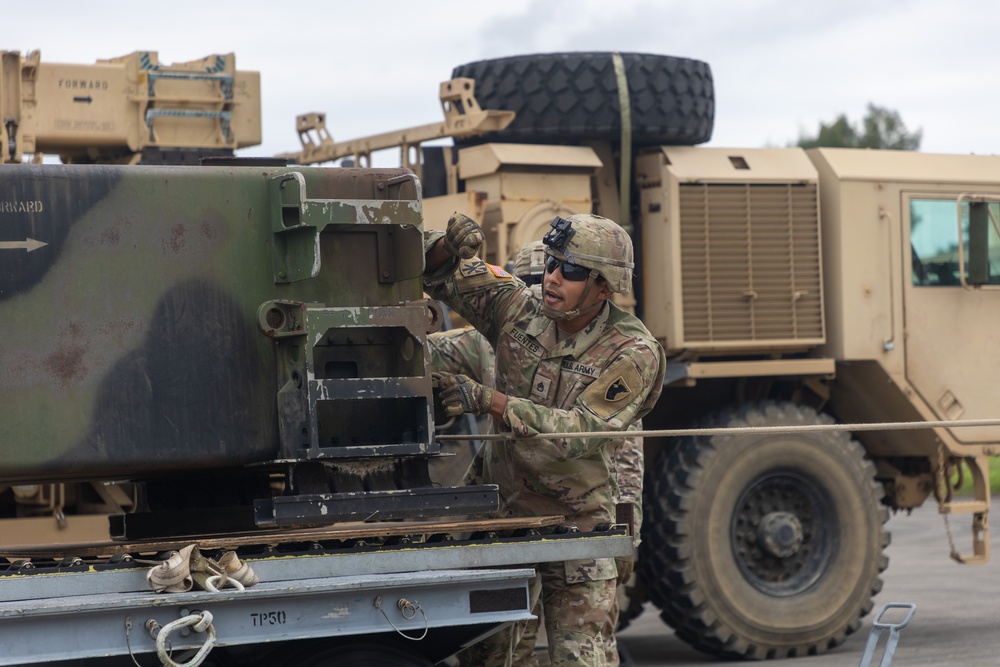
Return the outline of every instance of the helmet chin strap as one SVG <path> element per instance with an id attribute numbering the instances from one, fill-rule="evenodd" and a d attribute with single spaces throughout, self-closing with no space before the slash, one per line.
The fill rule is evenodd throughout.
<path id="1" fill-rule="evenodd" d="M 589 312 L 603 305 L 602 299 L 583 309 L 579 308 L 586 299 L 600 274 L 597 270 L 591 269 L 585 288 L 574 307 L 566 311 L 557 310 L 547 305 L 543 302 L 542 307 L 542 311 L 545 316 L 557 322 L 569 320 L 581 315 Z"/>

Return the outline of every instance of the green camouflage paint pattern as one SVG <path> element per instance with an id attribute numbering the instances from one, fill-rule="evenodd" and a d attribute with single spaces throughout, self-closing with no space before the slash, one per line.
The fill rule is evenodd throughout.
<path id="1" fill-rule="evenodd" d="M 137 167 L 16 165 L 0 168 L 1 191 L 43 202 L 41 211 L 0 214 L 0 241 L 11 241 L 31 237 L 48 244 L 0 268 L 0 321 L 5 322 L 0 358 L 0 480 L 42 481 L 99 476 L 112 479 L 141 470 L 146 456 L 151 469 L 237 464 L 266 458 L 278 448 L 273 426 L 275 345 L 256 329 L 257 308 L 265 301 L 279 299 L 320 303 L 330 306 L 391 305 L 421 299 L 421 209 L 414 181 L 386 185 L 405 173 L 401 170 L 343 170 L 300 167 Z M 205 433 L 203 443 L 183 442 L 182 428 L 175 447 L 142 453 L 143 443 L 135 443 L 134 460 L 118 460 L 101 446 L 112 433 L 94 431 L 97 410 L 104 409 L 102 427 L 131 420 L 129 394 L 148 394 L 149 406 L 165 400 L 182 415 L 193 397 L 184 390 L 187 382 L 211 383 L 210 391 L 229 397 L 222 404 L 245 408 L 231 420 L 248 419 L 255 442 L 237 442 L 223 433 Z M 273 219 L 268 182 L 275 173 L 300 172 L 307 191 L 307 219 L 326 218 L 316 229 L 321 267 L 317 278 L 275 284 Z M 168 337 L 172 321 L 191 323 L 171 333 L 178 337 L 208 330 L 201 352 L 216 361 L 209 377 L 191 368 L 159 368 L 157 377 L 142 378 L 142 355 L 152 336 L 162 345 L 186 344 Z M 388 223 L 415 230 L 414 248 L 396 248 L 406 271 L 391 283 L 378 283 L 370 259 L 368 234 L 338 234 L 343 228 Z M 10 288 L 27 261 L 46 264 L 39 278 L 28 287 Z M 60 243 L 45 237 L 46 217 L 66 209 L 70 218 L 48 225 L 66 232 Z M 139 431 L 162 435 L 176 425 L 164 421 L 144 424 Z M 128 361 L 130 382 L 116 387 L 111 376 Z M 226 357 L 231 343 L 239 343 L 249 354 Z M 247 374 L 225 372 L 238 366 L 255 370 Z M 386 204 L 378 200 L 391 195 L 403 201 Z M 4 259 L 25 250 L 4 249 Z M 240 385 L 240 377 L 263 381 Z M 87 185 L 92 180 L 106 184 L 104 189 Z"/>

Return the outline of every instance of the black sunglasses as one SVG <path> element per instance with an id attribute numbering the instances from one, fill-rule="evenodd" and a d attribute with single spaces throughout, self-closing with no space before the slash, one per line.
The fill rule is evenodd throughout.
<path id="1" fill-rule="evenodd" d="M 577 265 L 570 262 L 560 261 L 554 257 L 548 256 L 546 260 L 545 268 L 547 273 L 553 273 L 557 268 L 561 269 L 562 277 L 569 281 L 576 282 L 585 280 L 589 277 L 591 269 Z"/>

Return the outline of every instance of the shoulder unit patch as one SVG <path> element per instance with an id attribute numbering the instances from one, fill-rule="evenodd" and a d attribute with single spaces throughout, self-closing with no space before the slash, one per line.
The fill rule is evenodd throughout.
<path id="1" fill-rule="evenodd" d="M 607 389 L 605 393 L 605 400 L 612 402 L 623 400 L 629 396 L 632 392 L 625 380 L 623 376 L 618 376 Z"/>
<path id="2" fill-rule="evenodd" d="M 467 277 L 484 274 L 488 271 L 487 265 L 483 260 L 477 258 L 470 260 L 461 262 L 459 265 L 459 271 L 462 276 Z"/>
<path id="3" fill-rule="evenodd" d="M 632 362 L 627 358 L 621 358 L 604 370 L 598 378 L 585 389 L 580 398 L 593 413 L 604 419 L 608 419 L 619 412 L 634 401 L 641 392 L 643 385 L 642 378 Z"/>

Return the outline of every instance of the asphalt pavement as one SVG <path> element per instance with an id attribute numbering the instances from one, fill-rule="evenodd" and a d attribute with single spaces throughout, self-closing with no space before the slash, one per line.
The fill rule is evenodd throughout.
<path id="1" fill-rule="evenodd" d="M 952 560 L 943 519 L 932 499 L 910 514 L 898 513 L 891 518 L 888 525 L 892 541 L 887 550 L 890 565 L 883 576 L 884 586 L 863 626 L 842 645 L 824 655 L 773 661 L 775 667 L 843 667 L 860 665 L 872 627 L 872 621 L 883 605 L 891 602 L 916 604 L 916 610 L 908 626 L 900 631 L 892 662 L 892 667 L 1000 666 L 1000 561 L 997 531 L 992 534 L 990 542 L 996 560 L 980 566 L 962 565 Z M 735 664 L 702 654 L 675 637 L 669 627 L 661 621 L 655 607 L 647 604 L 646 611 L 618 636 L 629 656 L 629 667 L 691 667 L 712 664 Z M 962 516 L 950 518 L 957 550 L 970 554 L 972 547 L 970 519 Z M 888 633 L 884 631 L 870 665 L 879 667 Z M 902 610 L 891 610 L 883 617 L 883 621 L 899 622 L 906 613 Z M 990 516 L 1000 516 L 1000 502 L 993 501 Z"/>

